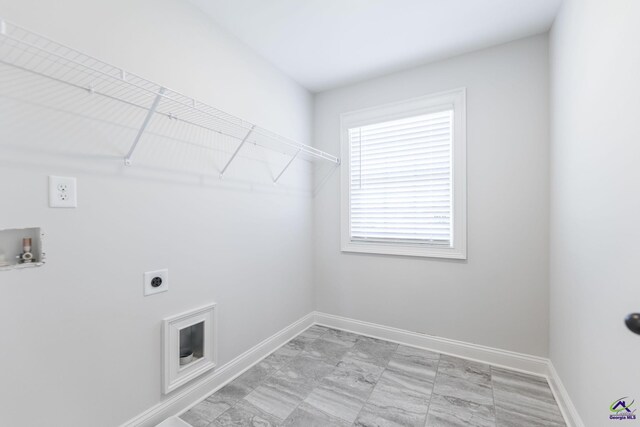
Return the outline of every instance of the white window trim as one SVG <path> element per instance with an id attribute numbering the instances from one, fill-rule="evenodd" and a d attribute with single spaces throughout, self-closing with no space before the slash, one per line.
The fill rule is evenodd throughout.
<path id="1" fill-rule="evenodd" d="M 438 258 L 467 259 L 466 154 L 466 88 L 459 88 L 413 99 L 341 114 L 341 156 L 342 160 L 340 169 L 341 179 L 341 251 L 352 252 Z M 453 105 L 454 115 L 452 158 L 453 200 L 453 247 L 422 246 L 394 243 L 372 243 L 351 241 L 350 224 L 350 157 L 348 129 L 384 121 L 388 121 L 436 111 L 447 105 Z"/>

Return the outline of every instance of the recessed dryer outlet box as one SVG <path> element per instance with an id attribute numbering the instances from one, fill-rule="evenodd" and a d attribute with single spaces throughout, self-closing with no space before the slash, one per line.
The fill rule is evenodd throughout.
<path id="1" fill-rule="evenodd" d="M 144 295 L 147 296 L 159 293 L 168 291 L 168 272 L 167 268 L 162 270 L 159 270 L 147 272 L 144 273 Z"/>

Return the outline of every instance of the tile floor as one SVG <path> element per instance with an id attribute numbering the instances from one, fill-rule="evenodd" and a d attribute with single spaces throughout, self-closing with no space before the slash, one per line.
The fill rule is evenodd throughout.
<path id="1" fill-rule="evenodd" d="M 483 364 L 315 325 L 308 329 L 233 381 L 180 417 L 195 427 L 252 426 L 292 426 L 309 427 L 332 426 L 480 426 L 542 426 L 547 427 L 566 426 L 545 379 L 493 367 Z"/>

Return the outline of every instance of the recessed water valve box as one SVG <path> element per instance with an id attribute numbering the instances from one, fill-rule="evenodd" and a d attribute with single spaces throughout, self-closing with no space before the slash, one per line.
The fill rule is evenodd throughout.
<path id="1" fill-rule="evenodd" d="M 43 248 L 43 238 L 44 234 L 39 227 L 25 228 L 0 229 L 0 271 L 5 270 L 17 269 L 42 266 L 45 261 L 45 254 Z"/>

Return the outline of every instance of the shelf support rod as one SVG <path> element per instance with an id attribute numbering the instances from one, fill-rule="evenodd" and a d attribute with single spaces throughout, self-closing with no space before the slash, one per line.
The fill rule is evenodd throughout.
<path id="1" fill-rule="evenodd" d="M 282 170 L 274 180 L 274 184 L 276 184 L 280 178 L 293 162 L 301 151 L 301 149 L 298 149 L 298 150 L 292 157 Z"/>
<path id="2" fill-rule="evenodd" d="M 153 102 L 152 106 L 150 107 L 144 120 L 126 157 L 125 158 L 125 165 L 130 166 L 132 162 L 131 161 L 134 152 L 139 142 L 151 119 L 156 110 L 163 95 L 165 91 L 165 87 L 161 87 Z"/>
<path id="3" fill-rule="evenodd" d="M 254 129 L 255 125 L 252 125 L 248 132 L 236 149 L 220 173 L 220 178 L 223 178 L 223 176 L 229 166 L 233 161 L 237 155 L 252 133 Z"/>

